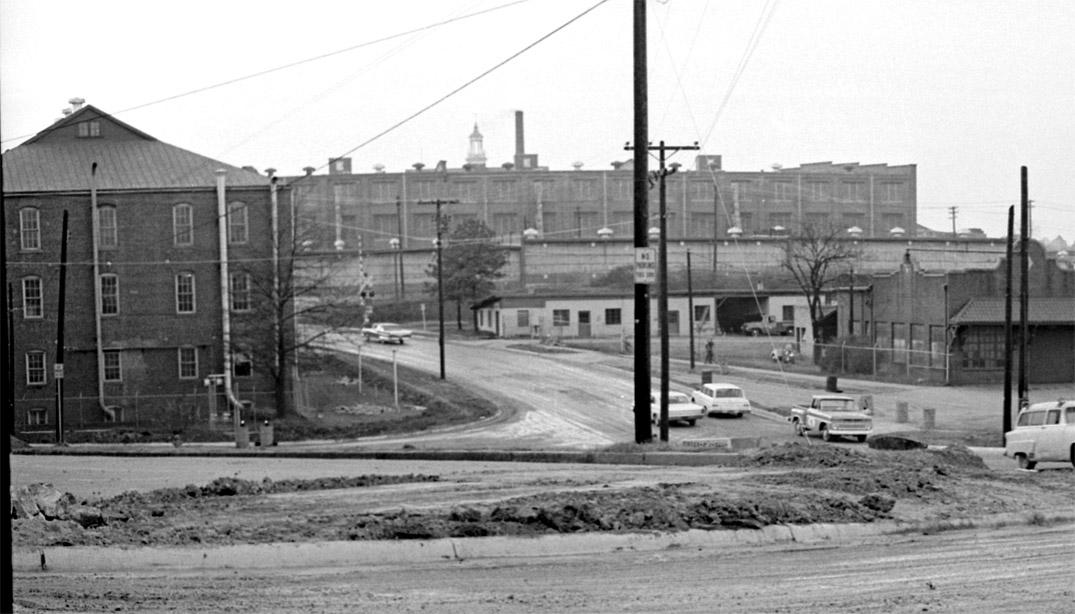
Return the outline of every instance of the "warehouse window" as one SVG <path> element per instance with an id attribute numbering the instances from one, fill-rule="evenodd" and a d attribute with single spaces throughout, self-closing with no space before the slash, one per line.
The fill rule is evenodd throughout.
<path id="1" fill-rule="evenodd" d="M 176 292 L 176 309 L 178 313 L 195 313 L 195 278 L 193 273 L 185 272 L 177 275 L 175 280 Z"/>
<path id="2" fill-rule="evenodd" d="M 114 274 L 102 274 L 100 278 L 101 308 L 101 315 L 115 315 L 119 313 L 119 301 L 118 276 Z"/>
<path id="3" fill-rule="evenodd" d="M 104 249 L 115 248 L 118 244 L 118 234 L 116 208 L 109 205 L 107 206 L 102 206 L 98 208 L 98 247 Z"/>
<path id="4" fill-rule="evenodd" d="M 25 357 L 26 371 L 26 382 L 28 386 L 40 386 L 47 384 L 47 379 L 45 365 L 45 353 L 42 351 L 32 351 L 26 353 Z"/>
<path id="5" fill-rule="evenodd" d="M 104 381 L 109 382 L 115 382 L 122 381 L 121 354 L 120 350 L 103 350 L 104 376 Z"/>
<path id="6" fill-rule="evenodd" d="M 20 210 L 20 241 L 21 249 L 25 251 L 37 250 L 41 250 L 40 227 L 40 214 L 38 209 L 34 208 L 25 208 Z"/>
<path id="7" fill-rule="evenodd" d="M 566 309 L 553 309 L 553 326 L 563 327 L 570 325 L 570 311 Z"/>
<path id="8" fill-rule="evenodd" d="M 193 244 L 193 207 L 188 204 L 183 203 L 173 206 L 173 237 L 174 245 L 179 246 L 189 246 Z"/>
<path id="9" fill-rule="evenodd" d="M 23 315 L 24 319 L 39 319 L 43 317 L 43 297 L 42 282 L 39 277 L 27 277 L 22 280 L 23 294 Z"/>
<path id="10" fill-rule="evenodd" d="M 198 372 L 198 363 L 197 348 L 193 347 L 180 347 L 178 350 L 178 375 L 179 379 L 192 379 L 197 378 Z"/>

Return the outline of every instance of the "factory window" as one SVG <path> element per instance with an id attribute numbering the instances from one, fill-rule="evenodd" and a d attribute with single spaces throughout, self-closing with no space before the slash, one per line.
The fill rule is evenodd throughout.
<path id="1" fill-rule="evenodd" d="M 42 282 L 40 278 L 36 277 L 27 277 L 22 280 L 23 294 L 23 319 L 39 319 L 43 317 L 43 295 Z"/>
<path id="2" fill-rule="evenodd" d="M 193 207 L 188 204 L 182 203 L 173 206 L 173 241 L 175 246 L 189 246 L 193 244 Z"/>
<path id="3" fill-rule="evenodd" d="M 39 209 L 33 208 L 25 208 L 20 210 L 20 239 L 21 249 L 25 251 L 36 250 L 41 250 L 40 217 Z"/>

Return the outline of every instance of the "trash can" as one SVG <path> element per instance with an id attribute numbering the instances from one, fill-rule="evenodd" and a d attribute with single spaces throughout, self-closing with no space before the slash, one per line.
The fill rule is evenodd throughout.
<path id="1" fill-rule="evenodd" d="M 838 380 L 837 376 L 829 375 L 826 379 L 826 386 L 825 390 L 829 392 L 839 393 L 843 391 L 839 389 L 837 384 Z"/>
<path id="2" fill-rule="evenodd" d="M 245 421 L 240 421 L 239 425 L 236 428 L 235 432 L 236 448 L 247 448 L 249 445 L 249 431 Z"/>
<path id="3" fill-rule="evenodd" d="M 901 402 L 897 402 L 896 413 L 896 423 L 908 423 L 908 406 L 907 402 Z"/>
<path id="4" fill-rule="evenodd" d="M 713 383 L 713 379 L 714 371 L 710 370 L 703 370 L 701 373 L 701 384 Z"/>
<path id="5" fill-rule="evenodd" d="M 935 408 L 923 408 L 923 429 L 930 430 L 935 428 Z"/>
<path id="6" fill-rule="evenodd" d="M 274 428 L 268 420 L 265 420 L 259 427 L 259 443 L 258 445 L 263 447 L 276 445 L 274 439 Z"/>

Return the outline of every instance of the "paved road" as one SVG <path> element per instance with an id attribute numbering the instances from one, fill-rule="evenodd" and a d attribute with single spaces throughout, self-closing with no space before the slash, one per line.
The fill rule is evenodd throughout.
<path id="1" fill-rule="evenodd" d="M 487 341 L 449 342 L 446 348 L 446 378 L 482 392 L 515 417 L 500 423 L 449 429 L 435 433 L 365 439 L 360 444 L 367 447 L 374 442 L 394 446 L 405 444 L 423 447 L 546 449 L 589 449 L 634 441 L 633 406 L 633 375 L 629 358 L 592 352 L 537 346 L 527 341 L 491 340 Z M 741 419 L 714 418 L 701 421 L 696 427 L 670 425 L 669 441 L 688 439 L 741 438 L 792 439 L 791 428 L 778 416 L 761 412 Z M 365 356 L 397 361 L 403 365 L 436 373 L 440 372 L 437 339 L 419 336 L 402 345 L 365 344 L 360 350 L 355 338 L 334 337 L 328 341 L 334 349 L 351 352 L 360 351 Z M 700 376 L 683 369 L 674 376 L 672 388 L 688 392 Z M 654 391 L 659 388 L 659 380 L 653 380 Z M 653 427 L 654 438 L 658 436 L 657 426 Z"/>

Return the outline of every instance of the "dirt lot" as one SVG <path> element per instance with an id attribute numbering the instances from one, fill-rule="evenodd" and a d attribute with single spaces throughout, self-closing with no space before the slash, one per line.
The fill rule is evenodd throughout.
<path id="1" fill-rule="evenodd" d="M 633 477 L 621 481 L 589 480 L 584 473 L 570 479 L 549 479 L 538 476 L 510 485 L 447 480 L 433 474 L 373 475 L 305 480 L 254 481 L 222 477 L 209 484 L 124 494 L 99 500 L 67 498 L 68 505 L 79 507 L 80 515 L 70 519 L 18 518 L 14 521 L 14 545 L 19 548 L 58 546 L 194 546 L 342 540 L 417 539 L 558 533 L 754 529 L 773 524 L 864 523 L 886 520 L 944 523 L 954 519 L 1013 513 L 1025 514 L 1025 522 L 1043 523 L 1071 513 L 1070 501 L 1075 499 L 1075 485 L 1068 470 L 997 475 L 965 448 L 951 447 L 941 450 L 887 451 L 795 443 L 758 450 L 746 456 L 744 469 L 698 469 L 694 479 L 683 479 L 683 472 L 671 473 L 672 481 L 644 483 Z"/>

